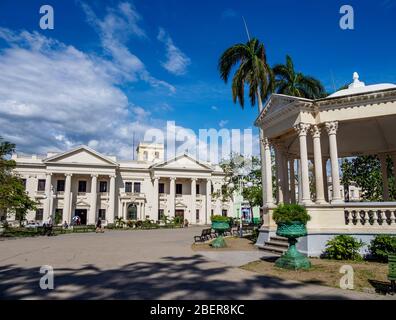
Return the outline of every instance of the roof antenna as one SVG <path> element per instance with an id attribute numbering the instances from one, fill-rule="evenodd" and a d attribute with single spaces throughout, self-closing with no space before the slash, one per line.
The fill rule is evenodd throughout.
<path id="1" fill-rule="evenodd" d="M 132 133 L 132 138 L 133 142 L 132 140 L 133 155 L 133 160 L 135 160 L 135 145 L 134 134 L 134 130 Z"/>
<path id="2" fill-rule="evenodd" d="M 334 76 L 332 70 L 330 70 L 332 81 L 334 92 L 338 91 L 337 90 L 335 84 Z"/>
<path id="3" fill-rule="evenodd" d="M 250 37 L 247 25 L 245 20 L 243 16 L 242 17 L 244 24 L 248 39 L 248 41 L 250 41 Z"/>

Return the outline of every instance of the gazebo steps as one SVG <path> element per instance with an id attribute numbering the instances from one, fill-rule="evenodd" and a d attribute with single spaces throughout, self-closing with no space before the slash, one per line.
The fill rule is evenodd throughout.
<path id="1" fill-rule="evenodd" d="M 279 237 L 275 236 L 277 237 L 271 237 L 269 241 L 266 241 L 264 245 L 263 246 L 259 246 L 260 249 L 265 251 L 281 255 L 288 250 L 288 240 L 285 238 Z"/>

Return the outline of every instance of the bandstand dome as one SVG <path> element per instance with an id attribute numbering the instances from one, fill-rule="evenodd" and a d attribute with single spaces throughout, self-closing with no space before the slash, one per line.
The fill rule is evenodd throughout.
<path id="1" fill-rule="evenodd" d="M 359 80 L 359 76 L 357 72 L 354 72 L 353 77 L 353 82 L 349 85 L 347 89 L 339 90 L 328 96 L 328 98 L 335 97 L 345 96 L 350 95 L 375 91 L 383 90 L 387 89 L 396 88 L 396 84 L 386 83 L 376 84 L 372 85 L 368 85 L 366 86 L 364 82 L 360 81 Z"/>

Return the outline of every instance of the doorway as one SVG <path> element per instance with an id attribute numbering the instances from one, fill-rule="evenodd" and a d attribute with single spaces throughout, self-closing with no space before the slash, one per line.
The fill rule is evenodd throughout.
<path id="1" fill-rule="evenodd" d="M 81 224 L 82 225 L 86 225 L 87 223 L 87 209 L 76 209 L 75 212 L 75 216 L 78 216 L 80 218 Z"/>
<path id="2" fill-rule="evenodd" d="M 175 217 L 179 217 L 183 220 L 181 221 L 184 221 L 184 210 L 180 209 L 176 209 L 178 210 L 175 210 Z"/>

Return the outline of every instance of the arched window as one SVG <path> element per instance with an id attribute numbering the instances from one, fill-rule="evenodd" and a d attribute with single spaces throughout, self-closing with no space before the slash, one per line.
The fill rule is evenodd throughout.
<path id="1" fill-rule="evenodd" d="M 133 203 L 129 205 L 127 211 L 127 219 L 130 220 L 137 220 L 137 208 L 136 204 L 133 204 Z"/>

